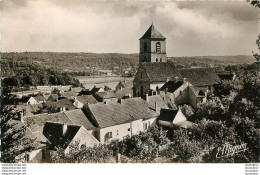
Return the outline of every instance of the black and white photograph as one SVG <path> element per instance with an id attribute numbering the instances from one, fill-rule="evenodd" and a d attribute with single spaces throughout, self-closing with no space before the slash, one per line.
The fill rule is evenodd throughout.
<path id="1" fill-rule="evenodd" d="M 128 1 L 42 0 L 2 0 L 0 4 L 1 8 L 1 157 L 1 163 L 29 164 L 34 163 L 49 164 L 78 163 L 115 164 L 123 163 L 136 164 L 218 163 L 225 164 L 242 163 L 259 164 L 260 77 L 259 66 L 260 54 L 259 13 L 260 1 Z"/>

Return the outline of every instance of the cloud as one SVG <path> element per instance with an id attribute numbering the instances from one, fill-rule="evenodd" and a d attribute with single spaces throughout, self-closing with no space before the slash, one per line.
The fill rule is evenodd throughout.
<path id="1" fill-rule="evenodd" d="M 2 36 L 2 45 L 1 49 L 8 52 L 13 51 L 52 51 L 75 52 L 106 52 L 139 53 L 139 39 L 151 24 L 152 20 L 160 32 L 167 37 L 167 50 L 168 56 L 201 55 L 219 55 L 250 54 L 255 47 L 255 41 L 258 31 L 258 18 L 253 18 L 253 14 L 258 15 L 257 9 L 253 7 L 245 5 L 247 10 L 243 10 L 243 14 L 248 14 L 248 19 L 239 15 L 238 11 L 234 10 L 237 4 L 239 10 L 243 5 L 240 3 L 229 3 L 232 8 L 219 8 L 215 5 L 223 6 L 223 4 L 215 3 L 188 3 L 185 4 L 176 2 L 133 2 L 135 1 L 121 2 L 87 1 L 79 0 L 75 1 L 61 0 L 52 1 L 42 0 L 35 1 L 31 0 L 24 1 L 13 0 L 9 1 L 4 1 L 2 5 L 2 24 L 1 28 Z"/>

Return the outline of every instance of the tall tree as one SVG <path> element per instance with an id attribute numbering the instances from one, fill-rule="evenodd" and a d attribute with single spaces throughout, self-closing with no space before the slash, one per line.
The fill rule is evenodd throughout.
<path id="1" fill-rule="evenodd" d="M 1 106 L 1 117 L 0 121 L 1 127 L 1 161 L 4 162 L 9 163 L 13 163 L 17 162 L 17 157 L 22 154 L 30 151 L 34 149 L 35 145 L 35 139 L 31 139 L 27 137 L 26 136 L 26 131 L 27 129 L 25 125 L 24 125 L 18 120 L 20 116 L 19 115 L 16 111 L 14 111 L 12 107 L 8 106 Z"/>

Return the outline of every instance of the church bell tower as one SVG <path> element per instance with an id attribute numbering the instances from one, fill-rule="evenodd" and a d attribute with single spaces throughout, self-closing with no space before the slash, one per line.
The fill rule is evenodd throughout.
<path id="1" fill-rule="evenodd" d="M 167 61 L 166 54 L 166 38 L 155 28 L 153 24 L 152 24 L 143 36 L 139 39 L 140 41 L 140 48 L 139 59 L 139 63 L 146 62 L 165 62 Z"/>

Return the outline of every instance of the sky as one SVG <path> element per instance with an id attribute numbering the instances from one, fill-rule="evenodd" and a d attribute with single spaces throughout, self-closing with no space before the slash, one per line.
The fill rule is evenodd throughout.
<path id="1" fill-rule="evenodd" d="M 166 37 L 167 56 L 179 57 L 184 56 L 234 55 L 251 55 L 253 51 L 257 51 L 256 41 L 259 31 L 259 17 L 257 8 L 244 1 L 228 1 L 216 2 L 199 1 L 181 2 L 129 1 L 105 2 L 107 1 L 65 0 L 2 0 L 1 5 L 1 52 L 47 51 L 58 52 L 82 52 L 105 53 L 139 53 L 139 39 L 146 31 L 153 22 L 158 31 Z"/>

